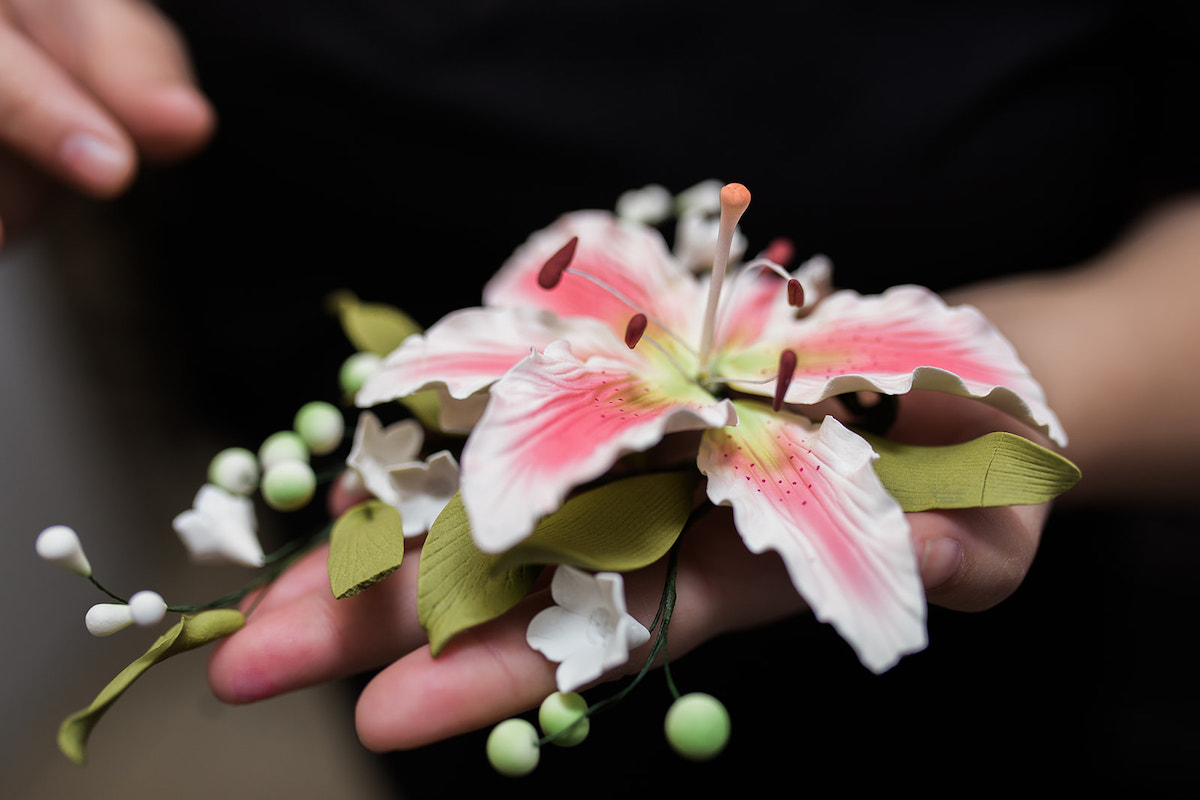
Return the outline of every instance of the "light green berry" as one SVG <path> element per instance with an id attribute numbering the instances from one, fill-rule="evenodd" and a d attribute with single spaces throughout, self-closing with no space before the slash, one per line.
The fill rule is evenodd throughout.
<path id="1" fill-rule="evenodd" d="M 382 358 L 374 353 L 364 351 L 353 354 L 343 363 L 339 371 L 339 385 L 346 394 L 355 394 L 361 389 L 368 377 L 376 371 L 382 362 Z"/>
<path id="2" fill-rule="evenodd" d="M 664 726 L 667 740 L 673 749 L 684 758 L 696 761 L 708 760 L 719 754 L 727 744 L 730 734 L 730 716 L 721 702 L 710 695 L 697 692 L 679 697 L 671 706 L 666 714 Z"/>
<path id="3" fill-rule="evenodd" d="M 260 476 L 258 462 L 254 454 L 246 448 L 230 447 L 218 453 L 211 461 L 207 472 L 209 482 L 235 494 L 249 495 L 257 488 Z"/>
<path id="4" fill-rule="evenodd" d="M 283 461 L 293 461 L 308 462 L 310 457 L 309 449 L 300 435 L 292 430 L 278 431 L 266 438 L 258 450 L 258 457 L 261 468 L 265 473 L 272 466 Z"/>
<path id="5" fill-rule="evenodd" d="M 486 753 L 491 766 L 500 774 L 510 777 L 519 777 L 529 774 L 537 766 L 540 755 L 537 732 L 531 723 L 521 718 L 511 718 L 500 723 L 493 728 L 486 741 Z"/>
<path id="6" fill-rule="evenodd" d="M 333 451 L 341 444 L 344 434 L 344 420 L 341 411 L 332 404 L 322 401 L 313 401 L 306 404 L 299 409 L 294 418 L 293 427 L 313 454 L 324 455 Z"/>
<path id="7" fill-rule="evenodd" d="M 554 736 L 561 731 L 565 731 L 552 740 L 553 744 L 566 747 L 578 745 L 587 737 L 590 729 L 590 720 L 584 716 L 587 710 L 587 703 L 579 693 L 569 693 L 555 692 L 547 697 L 540 706 L 538 717 L 540 727 L 544 736 Z"/>
<path id="8" fill-rule="evenodd" d="M 303 507 L 309 503 L 314 496 L 316 484 L 315 474 L 312 469 L 305 461 L 286 460 L 275 464 L 268 468 L 263 475 L 261 489 L 264 501 L 271 507 L 280 511 L 292 511 Z"/>

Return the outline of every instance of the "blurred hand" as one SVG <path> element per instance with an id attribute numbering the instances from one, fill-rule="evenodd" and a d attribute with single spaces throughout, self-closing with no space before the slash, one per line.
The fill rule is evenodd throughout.
<path id="1" fill-rule="evenodd" d="M 215 123 L 214 112 L 194 83 L 183 43 L 171 24 L 148 3 L 137 0 L 0 0 L 0 238 L 31 223 L 55 184 L 64 184 L 93 197 L 108 198 L 123 192 L 133 180 L 139 159 L 166 161 L 188 155 L 207 142 Z"/>

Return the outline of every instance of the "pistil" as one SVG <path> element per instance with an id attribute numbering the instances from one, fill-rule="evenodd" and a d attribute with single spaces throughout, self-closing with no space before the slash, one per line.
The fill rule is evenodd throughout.
<path id="1" fill-rule="evenodd" d="M 742 215 L 750 203 L 750 193 L 742 184 L 732 183 L 723 187 L 720 193 L 721 208 L 717 242 L 708 297 L 702 330 L 699 357 L 700 369 L 706 373 L 713 346 L 716 320 L 722 285 L 728 264 L 734 233 Z"/>

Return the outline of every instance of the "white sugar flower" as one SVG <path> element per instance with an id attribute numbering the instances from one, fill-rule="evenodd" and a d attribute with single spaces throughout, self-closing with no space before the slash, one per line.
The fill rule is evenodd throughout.
<path id="1" fill-rule="evenodd" d="M 247 497 L 234 494 L 212 484 L 204 484 L 196 495 L 192 508 L 174 517 L 173 527 L 194 560 L 203 563 L 233 563 L 254 567 L 264 564 L 264 555 L 256 531 L 257 525 L 252 501 Z"/>
<path id="2" fill-rule="evenodd" d="M 530 623 L 526 637 L 529 645 L 552 661 L 559 662 L 556 674 L 557 689 L 563 693 L 575 691 L 628 660 L 629 651 L 647 642 L 650 637 L 649 631 L 626 611 L 623 578 L 619 573 L 605 572 L 593 574 L 565 565 L 559 565 L 551 582 L 551 593 L 556 605 L 539 612 Z"/>
<path id="3" fill-rule="evenodd" d="M 39 535 L 36 541 L 36 551 L 40 557 L 60 567 L 86 578 L 91 575 L 91 568 L 76 532 L 70 527 L 63 525 L 56 525 L 44 529 Z"/>
<path id="4" fill-rule="evenodd" d="M 367 490 L 379 499 L 400 511 L 404 536 L 412 536 L 427 532 L 435 519 L 458 490 L 458 463 L 448 451 L 439 451 L 423 461 L 418 457 L 423 441 L 422 427 L 413 420 L 405 420 L 383 428 L 378 418 L 371 412 L 365 411 L 360 415 L 347 465 L 358 474 Z"/>

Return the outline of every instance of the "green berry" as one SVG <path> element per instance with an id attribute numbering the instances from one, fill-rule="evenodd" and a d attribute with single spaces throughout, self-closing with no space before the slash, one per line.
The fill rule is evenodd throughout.
<path id="1" fill-rule="evenodd" d="M 555 692 L 547 697 L 540 706 L 538 717 L 540 727 L 544 736 L 554 736 L 562 731 L 566 731 L 552 740 L 554 744 L 566 747 L 574 746 L 580 743 L 587 737 L 590 727 L 590 720 L 584 716 L 587 710 L 587 703 L 580 694 Z"/>
<path id="2" fill-rule="evenodd" d="M 259 468 L 257 458 L 246 448 L 232 447 L 221 451 L 211 460 L 207 474 L 209 482 L 235 494 L 249 495 L 257 488 L 259 479 Z"/>
<path id="3" fill-rule="evenodd" d="M 274 465 L 283 461 L 293 461 L 308 462 L 310 454 L 307 446 L 301 436 L 293 430 L 276 432 L 268 437 L 259 448 L 258 457 L 261 467 L 264 472 Z"/>
<path id="4" fill-rule="evenodd" d="M 292 511 L 301 508 L 309 503 L 314 496 L 316 484 L 315 474 L 312 469 L 305 461 L 285 460 L 273 465 L 267 469 L 263 476 L 261 489 L 264 501 L 271 507 L 280 511 Z"/>
<path id="5" fill-rule="evenodd" d="M 376 371 L 382 362 L 382 358 L 374 353 L 363 351 L 350 356 L 342 365 L 339 371 L 339 383 L 343 391 L 348 394 L 356 394 L 362 387 L 368 377 Z"/>
<path id="6" fill-rule="evenodd" d="M 341 411 L 332 404 L 322 401 L 313 401 L 302 406 L 296 414 L 293 423 L 294 430 L 298 433 L 311 452 L 321 456 L 333 451 L 341 444 L 344 434 L 344 421 Z"/>
<path id="7" fill-rule="evenodd" d="M 667 712 L 664 725 L 667 740 L 673 749 L 684 758 L 696 761 L 708 760 L 719 754 L 727 744 L 730 734 L 730 719 L 727 711 L 721 702 L 708 694 L 696 692 L 685 695 L 677 699 Z"/>
<path id="8" fill-rule="evenodd" d="M 488 736 L 486 747 L 487 757 L 493 768 L 501 774 L 510 777 L 519 777 L 529 774 L 537 766 L 540 755 L 537 732 L 531 723 L 521 718 L 511 718 L 496 725 Z"/>

